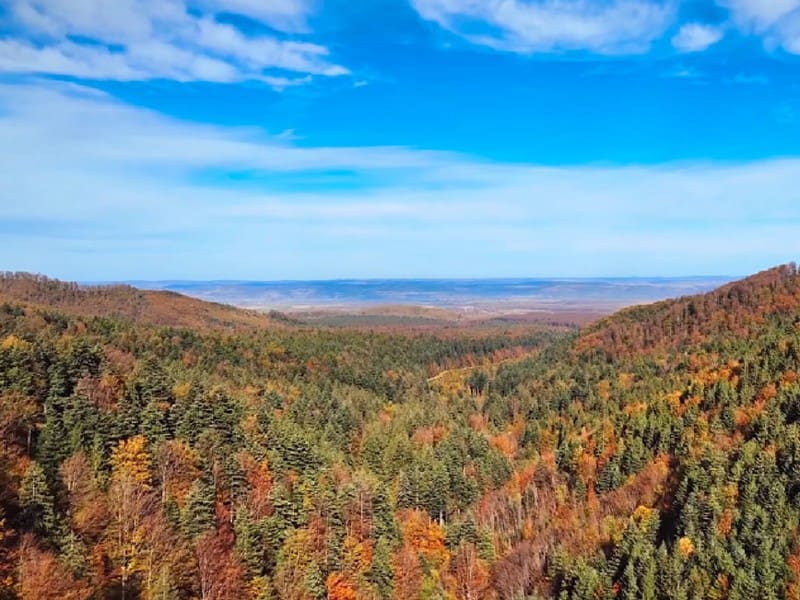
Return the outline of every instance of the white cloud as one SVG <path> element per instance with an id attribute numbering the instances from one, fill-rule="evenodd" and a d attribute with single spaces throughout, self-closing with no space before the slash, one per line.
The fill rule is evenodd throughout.
<path id="1" fill-rule="evenodd" d="M 408 0 L 423 19 L 430 21 L 474 44 L 487 46 L 498 50 L 525 54 L 572 51 L 586 51 L 598 54 L 634 54 L 647 52 L 654 41 L 661 39 L 678 17 L 681 0 Z M 681 23 L 678 31 L 672 38 L 672 45 L 678 52 L 700 52 L 719 42 L 728 30 L 761 37 L 767 49 L 780 48 L 789 53 L 800 54 L 800 0 L 715 0 L 718 5 L 729 11 L 728 20 L 715 25 L 693 22 Z"/>
<path id="2" fill-rule="evenodd" d="M 742 32 L 762 36 L 768 48 L 780 47 L 787 52 L 794 54 L 800 54 L 800 0 L 719 0 L 719 4 L 730 11 L 732 21 Z"/>
<path id="3" fill-rule="evenodd" d="M 147 76 L 140 71 L 120 54 L 110 52 L 104 48 L 89 48 L 68 42 L 44 48 L 37 48 L 28 43 L 15 40 L 0 40 L 0 72 L 35 73 L 49 73 L 66 74 L 82 78 L 91 78 L 128 80 L 143 79 Z"/>
<path id="4" fill-rule="evenodd" d="M 130 80 L 171 79 L 181 81 L 228 82 L 242 80 L 259 80 L 278 88 L 309 82 L 308 76 L 340 76 L 348 73 L 347 69 L 330 61 L 327 48 L 317 44 L 289 39 L 276 34 L 246 35 L 234 26 L 218 22 L 216 18 L 219 11 L 240 13 L 287 31 L 303 31 L 310 8 L 309 2 L 281 0 L 259 3 L 249 0 L 226 2 L 208 1 L 200 4 L 211 11 L 199 14 L 181 0 L 13 0 L 10 11 L 16 34 L 0 40 L 0 72 L 55 74 L 87 79 Z"/>
<path id="5" fill-rule="evenodd" d="M 678 32 L 672 39 L 672 43 L 675 48 L 681 52 L 697 52 L 702 51 L 715 44 L 721 40 L 724 34 L 720 28 L 697 23 L 690 23 L 682 26 Z"/>
<path id="6" fill-rule="evenodd" d="M 719 0 L 720 5 L 730 10 L 734 22 L 742 28 L 752 30 L 756 32 L 765 32 L 771 28 L 800 7 L 800 0 Z"/>
<path id="7" fill-rule="evenodd" d="M 307 21 L 313 10 L 315 4 L 310 0 L 197 0 L 192 4 L 208 10 L 219 13 L 226 12 L 242 15 L 267 24 L 279 30 L 290 32 L 308 32 L 308 26 Z"/>
<path id="8" fill-rule="evenodd" d="M 800 8 L 786 18 L 782 20 L 776 31 L 776 35 L 780 44 L 784 50 L 790 53 L 800 55 Z"/>
<path id="9" fill-rule="evenodd" d="M 246 37 L 233 26 L 221 24 L 208 17 L 197 21 L 197 40 L 200 45 L 212 51 L 247 63 L 256 68 L 276 67 L 290 71 L 320 75 L 335 76 L 347 74 L 347 70 L 340 66 L 328 64 L 325 60 L 329 50 L 321 46 L 310 43 L 278 40 L 265 37 L 255 39 Z"/>
<path id="10" fill-rule="evenodd" d="M 121 0 L 114 2 L 106 0 L 81 0 L 77 2 L 69 0 L 11 0 L 11 12 L 16 18 L 17 23 L 26 29 L 29 33 L 47 36 L 58 39 L 70 35 L 78 35 L 88 37 L 102 42 L 124 44 L 131 41 L 149 39 L 157 26 L 180 23 L 184 19 L 185 11 L 181 3 L 174 0 Z"/>
<path id="11" fill-rule="evenodd" d="M 286 134 L 270 135 L 262 130 L 246 128 L 230 128 L 189 123 L 167 118 L 158 113 L 125 105 L 96 90 L 81 86 L 42 81 L 35 85 L 0 85 L 0 137 L 5 139 L 7 155 L 3 157 L 4 165 L 35 156 L 41 170 L 73 170 L 76 175 L 90 170 L 99 173 L 134 173 L 146 178 L 148 173 L 167 171 L 181 176 L 205 169 L 228 170 L 248 170 L 257 173 L 291 173 L 328 170 L 375 171 L 402 171 L 424 169 L 438 169 L 459 165 L 449 153 L 395 148 L 303 147 L 292 145 L 292 136 Z"/>
<path id="12" fill-rule="evenodd" d="M 413 6 L 421 16 L 473 42 L 498 49 L 523 53 L 580 50 L 611 54 L 645 52 L 652 42 L 663 34 L 674 14 L 674 3 L 649 0 L 610 0 L 606 2 L 591 0 L 410 0 Z"/>
<path id="13" fill-rule="evenodd" d="M 382 275 L 470 275 L 537 274 L 561 275 L 669 272 L 668 258 L 686 274 L 730 271 L 743 272 L 800 255 L 800 159 L 786 159 L 737 164 L 669 164 L 657 166 L 556 167 L 494 163 L 467 156 L 409 148 L 300 146 L 287 135 L 271 135 L 264 131 L 188 123 L 120 103 L 106 94 L 79 86 L 41 82 L 36 85 L 0 85 L 0 238 L 0 262 L 8 268 L 28 268 L 66 277 L 262 277 Z M 330 172 L 349 172 L 355 185 L 327 187 L 316 183 Z M 226 175 L 248 173 L 244 181 L 232 182 Z M 285 179 L 302 185 L 279 186 Z"/>

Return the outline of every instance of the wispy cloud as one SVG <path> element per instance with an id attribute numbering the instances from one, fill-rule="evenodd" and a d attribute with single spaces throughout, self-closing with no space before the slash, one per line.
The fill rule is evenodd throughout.
<path id="1" fill-rule="evenodd" d="M 769 79 L 765 76 L 761 75 L 753 75 L 742 73 L 738 73 L 733 77 L 725 81 L 728 83 L 746 85 L 765 85 L 769 83 Z"/>
<path id="2" fill-rule="evenodd" d="M 268 25 L 281 31 L 299 33 L 305 33 L 309 31 L 308 20 L 314 11 L 316 0 L 193 0 L 193 5 L 215 13 L 231 13 L 245 16 Z"/>
<path id="3" fill-rule="evenodd" d="M 645 53 L 652 41 L 662 35 L 671 22 L 675 7 L 675 2 L 651 0 L 612 0 L 605 2 L 590 0 L 565 1 L 559 0 L 542 0 L 531 2 L 515 0 L 410 0 L 413 6 L 421 16 L 475 43 L 503 50 L 525 53 L 578 50 L 610 54 Z"/>
<path id="4" fill-rule="evenodd" d="M 641 274 L 686 272 L 745 272 L 800 255 L 800 195 L 800 160 L 791 159 L 732 164 L 719 163 L 565 167 L 489 162 L 465 155 L 399 147 L 315 147 L 260 130 L 194 124 L 120 103 L 112 97 L 80 86 L 44 83 L 0 86 L 0 222 L 16 224 L 0 230 L 0 267 L 40 270 L 70 278 L 203 277 L 259 278 L 429 275 L 533 275 Z M 271 183 L 287 174 L 312 183 L 321 172 L 349 172 L 351 184 L 345 187 L 303 186 L 288 191 Z M 244 179 L 219 185 L 217 179 L 231 173 L 246 173 Z"/>
<path id="5" fill-rule="evenodd" d="M 677 64 L 663 72 L 661 76 L 667 78 L 673 78 L 700 81 L 704 78 L 704 74 L 696 68 L 681 64 Z"/>
<path id="6" fill-rule="evenodd" d="M 681 22 L 681 0 L 408 0 L 421 17 L 473 43 L 504 51 L 527 54 L 572 51 L 585 51 L 596 54 L 636 54 L 648 52 L 654 42 L 670 34 L 673 47 L 679 52 L 700 52 L 721 41 L 728 30 L 761 37 L 768 49 L 780 48 L 789 53 L 800 54 L 800 0 L 714 0 L 717 7 L 726 11 L 721 20 L 712 23 L 698 22 Z"/>
<path id="7" fill-rule="evenodd" d="M 733 23 L 743 32 L 762 36 L 767 47 L 779 47 L 790 53 L 800 54 L 800 0 L 718 0 L 719 4 L 729 9 Z"/>
<path id="8" fill-rule="evenodd" d="M 332 77 L 347 74 L 346 68 L 331 61 L 327 47 L 306 41 L 298 41 L 277 33 L 249 35 L 232 25 L 217 19 L 221 13 L 236 13 L 256 20 L 277 30 L 292 33 L 305 30 L 311 4 L 302 0 L 272 0 L 268 2 L 201 0 L 190 5 L 184 0 L 12 0 L 8 12 L 13 29 L 11 34 L 0 40 L 0 72 L 52 74 L 88 79 L 132 81 L 156 79 L 223 82 L 259 80 L 278 88 L 307 83 L 312 75 Z"/>
<path id="9" fill-rule="evenodd" d="M 717 0 L 720 5 L 730 10 L 734 20 L 739 26 L 758 32 L 763 32 L 767 31 L 791 15 L 800 8 L 800 1 L 796 0 Z"/>

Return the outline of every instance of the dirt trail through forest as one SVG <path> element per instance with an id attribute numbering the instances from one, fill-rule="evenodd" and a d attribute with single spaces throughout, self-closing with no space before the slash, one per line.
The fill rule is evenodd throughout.
<path id="1" fill-rule="evenodd" d="M 431 377 L 427 378 L 427 383 L 432 383 L 443 378 L 452 373 L 460 373 L 464 374 L 477 369 L 495 369 L 505 363 L 516 361 L 521 361 L 529 358 L 536 354 L 539 350 L 533 350 L 521 356 L 514 356 L 505 358 L 498 361 L 485 364 L 448 369 L 442 371 Z"/>

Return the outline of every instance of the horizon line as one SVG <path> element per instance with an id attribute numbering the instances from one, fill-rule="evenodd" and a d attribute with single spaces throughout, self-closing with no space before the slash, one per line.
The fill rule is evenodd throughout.
<path id="1" fill-rule="evenodd" d="M 475 281 L 603 281 L 613 280 L 644 281 L 660 280 L 665 281 L 725 279 L 730 280 L 749 276 L 755 273 L 743 274 L 659 275 L 603 275 L 581 276 L 472 276 L 463 277 L 451 276 L 434 277 L 430 276 L 416 277 L 344 277 L 322 278 L 240 279 L 164 279 L 138 279 L 100 280 L 75 280 L 76 283 L 83 285 L 182 284 L 214 283 L 221 284 L 308 283 L 371 282 L 386 282 L 421 281 L 425 282 L 446 281 L 458 282 Z"/>

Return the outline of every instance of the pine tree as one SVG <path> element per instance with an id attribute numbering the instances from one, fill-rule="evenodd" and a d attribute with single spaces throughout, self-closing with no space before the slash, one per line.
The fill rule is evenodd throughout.
<path id="1" fill-rule="evenodd" d="M 73 531 L 69 531 L 63 536 L 59 544 L 61 552 L 60 557 L 62 562 L 70 571 L 75 578 L 80 578 L 84 576 L 88 568 L 87 549 L 83 542 Z"/>
<path id="2" fill-rule="evenodd" d="M 187 496 L 185 505 L 181 511 L 181 527 L 185 534 L 192 538 L 196 538 L 205 532 L 213 528 L 215 524 L 215 493 L 213 487 L 204 477 L 194 482 Z"/>
<path id="3" fill-rule="evenodd" d="M 25 528 L 32 531 L 45 538 L 50 537 L 54 542 L 57 531 L 57 523 L 54 505 L 54 497 L 50 490 L 44 471 L 37 462 L 31 462 L 24 474 L 20 485 L 19 496 L 22 511 L 21 520 Z"/>
<path id="4" fill-rule="evenodd" d="M 367 574 L 367 578 L 376 588 L 381 598 L 391 598 L 393 589 L 394 572 L 392 564 L 392 544 L 388 539 L 381 537 L 376 542 L 371 566 Z"/>
<path id="5" fill-rule="evenodd" d="M 44 419 L 44 425 L 38 438 L 35 452 L 36 460 L 49 476 L 56 476 L 59 464 L 70 455 L 69 435 L 64 424 L 63 413 L 65 400 L 60 398 L 48 398 L 43 405 Z"/>
<path id="6" fill-rule="evenodd" d="M 150 400 L 142 412 L 141 432 L 148 440 L 151 444 L 155 446 L 162 442 L 167 440 L 170 436 L 169 426 L 167 418 L 167 413 L 163 403 L 156 400 Z"/>
<path id="7" fill-rule="evenodd" d="M 257 577 L 264 574 L 267 563 L 264 554 L 266 547 L 262 539 L 262 533 L 259 527 L 253 520 L 248 510 L 243 507 L 238 507 L 234 516 L 235 550 L 239 558 L 246 567 L 251 578 Z"/>

